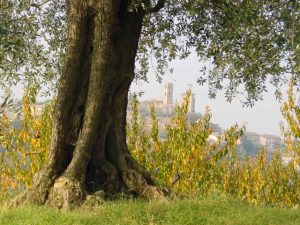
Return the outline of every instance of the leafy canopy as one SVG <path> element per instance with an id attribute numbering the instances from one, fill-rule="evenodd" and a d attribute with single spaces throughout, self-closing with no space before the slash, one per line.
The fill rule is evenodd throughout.
<path id="1" fill-rule="evenodd" d="M 210 96 L 214 97 L 219 89 L 225 89 L 226 96 L 229 101 L 237 94 L 244 94 L 244 104 L 252 105 L 256 100 L 261 99 L 261 95 L 266 89 L 266 82 L 270 82 L 278 88 L 286 81 L 286 75 L 292 75 L 299 83 L 300 64 L 300 2 L 296 0 L 155 0 L 129 0 L 127 9 L 128 13 L 146 13 L 137 56 L 136 79 L 146 79 L 150 66 L 154 66 L 158 80 L 166 73 L 170 60 L 187 58 L 191 52 L 196 52 L 201 62 L 199 68 L 199 84 L 208 83 L 210 87 Z M 32 85 L 32 79 L 38 84 L 56 83 L 62 68 L 66 34 L 65 13 L 65 1 L 61 0 L 7 0 L 1 5 L 0 22 L 0 77 L 2 81 L 1 86 L 8 86 L 20 80 Z"/>
<path id="2" fill-rule="evenodd" d="M 21 81 L 26 87 L 30 86 L 38 89 L 42 87 L 47 87 L 47 93 L 55 87 L 62 68 L 62 61 L 63 53 L 65 48 L 66 26 L 65 22 L 64 1 L 50 1 L 40 0 L 36 1 L 28 0 L 4 0 L 0 2 L 0 80 L 0 89 L 7 89 Z"/>

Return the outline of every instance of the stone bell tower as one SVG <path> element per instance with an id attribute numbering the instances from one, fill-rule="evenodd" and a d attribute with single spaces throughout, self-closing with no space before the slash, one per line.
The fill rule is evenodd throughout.
<path id="1" fill-rule="evenodd" d="M 171 83 L 165 82 L 163 88 L 164 95 L 163 98 L 163 105 L 173 105 L 173 83 Z"/>

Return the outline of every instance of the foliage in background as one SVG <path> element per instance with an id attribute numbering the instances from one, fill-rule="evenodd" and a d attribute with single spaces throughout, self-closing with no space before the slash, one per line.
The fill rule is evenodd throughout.
<path id="1" fill-rule="evenodd" d="M 209 136 L 212 132 L 209 126 L 211 114 L 208 110 L 195 124 L 188 124 L 186 118 L 188 102 L 187 96 L 182 106 L 178 106 L 176 110 L 176 114 L 172 119 L 170 125 L 166 127 L 167 135 L 166 140 L 162 140 L 158 137 L 159 131 L 159 122 L 155 116 L 155 112 L 153 106 L 151 112 L 151 120 L 150 127 L 147 129 L 144 124 L 140 123 L 137 109 L 138 105 L 136 98 L 133 98 L 131 103 L 132 111 L 132 115 L 128 130 L 129 147 L 132 153 L 140 163 L 150 171 L 152 175 L 158 183 L 171 189 L 173 192 L 188 195 L 193 195 L 197 193 L 207 194 L 213 192 L 220 192 L 236 196 L 251 203 L 258 204 L 275 204 L 283 206 L 293 206 L 298 204 L 300 200 L 300 178 L 293 163 L 286 166 L 282 164 L 280 152 L 275 153 L 271 162 L 267 162 L 267 152 L 262 148 L 256 157 L 247 158 L 243 160 L 236 156 L 236 142 L 242 136 L 244 129 L 234 126 L 228 129 L 215 143 L 209 142 Z"/>
<path id="2" fill-rule="evenodd" d="M 151 173 L 154 178 L 161 184 L 177 192 L 191 193 L 208 191 L 210 187 L 217 184 L 218 176 L 218 165 L 222 162 L 230 163 L 228 159 L 236 154 L 236 142 L 243 132 L 243 128 L 241 129 L 235 125 L 226 131 L 223 137 L 220 137 L 219 142 L 213 143 L 208 141 L 212 131 L 209 125 L 211 114 L 208 110 L 195 124 L 188 124 L 186 117 L 188 111 L 189 93 L 186 97 L 182 106 L 177 106 L 176 111 L 176 115 L 172 118 L 170 123 L 166 128 L 166 139 L 162 141 L 159 137 L 158 123 L 153 106 L 151 110 L 151 116 L 150 131 L 148 132 L 144 125 L 139 124 L 137 114 L 137 99 L 132 99 L 132 117 L 127 131 L 129 143 L 129 147 L 132 153 Z"/>
<path id="3" fill-rule="evenodd" d="M 285 120 L 286 124 L 281 123 L 281 130 L 285 140 L 286 150 L 288 154 L 295 156 L 294 160 L 294 164 L 297 165 L 300 163 L 300 96 L 294 94 L 295 92 L 294 83 L 291 79 L 287 93 L 287 101 L 283 103 L 281 108 L 282 114 Z"/>
<path id="4" fill-rule="evenodd" d="M 43 165 L 47 156 L 51 130 L 51 105 L 46 105 L 41 115 L 38 115 L 34 104 L 34 100 L 28 97 L 24 96 L 22 100 L 22 113 L 17 120 L 12 120 L 7 114 L 3 113 L 0 116 L 0 147 L 2 151 L 0 151 L 0 193 L 5 193 L 19 191 L 31 185 L 33 176 Z"/>
<path id="5" fill-rule="evenodd" d="M 128 147 L 136 159 L 149 171 L 156 182 L 172 190 L 174 194 L 189 196 L 219 192 L 235 196 L 255 204 L 266 204 L 286 206 L 294 206 L 300 203 L 300 177 L 296 170 L 296 160 L 288 165 L 282 165 L 281 156 L 279 152 L 274 155 L 272 161 L 268 163 L 265 150 L 261 150 L 256 157 L 242 159 L 238 157 L 236 144 L 244 132 L 244 128 L 239 128 L 236 124 L 230 128 L 214 143 L 209 140 L 212 130 L 209 125 L 212 115 L 208 109 L 196 122 L 191 124 L 187 122 L 187 117 L 189 95 L 187 95 L 182 105 L 176 107 L 176 113 L 166 128 L 166 139 L 161 139 L 159 135 L 160 131 L 159 121 L 156 117 L 154 105 L 151 109 L 150 122 L 147 126 L 146 120 L 138 116 L 138 102 L 135 96 L 131 100 L 131 119 L 127 127 Z M 47 106 L 41 116 L 36 115 L 33 98 L 24 97 L 20 126 L 14 126 L 11 120 L 3 113 L 0 119 L 0 145 L 4 151 L 0 152 L 0 195 L 22 189 L 30 186 L 35 172 L 40 169 L 47 156 L 51 127 L 51 105 Z M 289 114 L 284 114 L 285 118 L 289 118 L 289 127 L 294 130 L 284 134 L 288 141 L 288 134 L 296 135 L 297 128 L 292 128 L 295 124 L 292 119 L 296 119 L 295 115 Z M 291 109 L 299 111 L 293 99 L 289 94 L 289 101 L 282 106 L 286 113 Z M 293 142 L 289 149 L 297 154 L 298 142 Z M 293 93 L 291 87 L 289 92 Z"/>
<path id="6" fill-rule="evenodd" d="M 235 0 L 224 0 L 220 1 L 210 0 L 174 0 L 170 1 L 158 0 L 131 0 L 128 9 L 128 13 L 140 9 L 147 10 L 156 3 L 165 5 L 160 11 L 155 13 L 149 13 L 145 16 L 136 61 L 136 79 L 147 79 L 149 69 L 153 68 L 159 81 L 166 72 L 170 61 L 177 59 L 183 59 L 194 53 L 199 59 L 205 63 L 198 80 L 199 85 L 207 82 L 210 87 L 210 96 L 214 97 L 219 89 L 224 89 L 226 97 L 230 100 L 238 94 L 245 104 L 251 105 L 262 96 L 267 87 L 266 82 L 271 81 L 277 88 L 286 81 L 286 73 L 291 73 L 299 82 L 300 36 L 300 2 L 288 0 L 272 1 L 249 0 L 245 1 Z M 63 57 L 66 44 L 66 0 L 1 0 L 0 5 L 0 77 L 1 81 L 0 86 L 9 87 L 14 83 L 22 81 L 27 85 L 34 84 L 48 87 L 51 82 L 55 86 L 63 68 Z M 199 64 L 199 68 L 204 64 Z"/>
<path id="7" fill-rule="evenodd" d="M 266 155 L 267 155 L 265 150 L 261 150 L 256 158 L 251 159 L 249 158 L 243 162 L 236 160 L 232 167 L 224 167 L 222 191 L 229 194 L 239 197 L 251 203 L 258 204 L 267 204 L 285 206 L 294 206 L 299 204 L 300 198 L 299 196 L 300 192 L 300 181 L 299 176 L 293 164 L 283 165 L 281 158 L 281 154 L 278 152 L 273 155 L 271 162 L 267 162 Z"/>
<path id="8" fill-rule="evenodd" d="M 0 88 L 8 90 L 14 85 L 21 82 L 27 87 L 35 86 L 39 89 L 43 87 L 47 95 L 56 88 L 57 81 L 63 67 L 63 60 L 65 48 L 66 36 L 66 29 L 64 7 L 64 0 L 47 1 L 35 0 L 0 0 L 0 54 Z"/>
<path id="9" fill-rule="evenodd" d="M 163 75 L 168 65 L 168 61 L 185 58 L 195 51 L 200 60 L 205 62 L 203 69 L 198 80 L 199 85 L 207 82 L 210 87 L 210 96 L 214 97 L 218 90 L 225 89 L 225 95 L 229 101 L 238 94 L 241 99 L 245 104 L 252 105 L 255 101 L 260 99 L 267 88 L 266 82 L 270 82 L 278 87 L 285 82 L 286 74 L 291 72 L 299 60 L 300 26 L 300 5 L 299 1 L 282 0 L 278 1 L 269 1 L 249 0 L 245 1 L 235 0 L 226 1 L 196 0 L 178 1 L 166 1 L 166 6 L 159 13 L 146 17 L 138 57 L 141 67 L 148 65 L 157 65 L 157 76 Z M 294 76 L 299 80 L 300 76 Z"/>

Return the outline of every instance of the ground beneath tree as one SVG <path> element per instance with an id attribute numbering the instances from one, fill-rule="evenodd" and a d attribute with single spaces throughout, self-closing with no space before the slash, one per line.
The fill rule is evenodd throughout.
<path id="1" fill-rule="evenodd" d="M 195 224 L 207 224 L 211 225 L 228 224 L 259 225 L 263 224 L 282 225 L 296 225 L 300 224 L 300 216 L 299 209 L 292 209 L 273 207 L 267 207 L 250 205 L 237 199 L 230 197 L 219 196 L 199 197 L 196 196 L 191 199 L 175 200 L 165 202 L 157 201 L 148 201 L 132 199 L 133 200 L 121 200 L 102 203 L 96 206 L 83 206 L 79 209 L 68 211 L 60 211 L 51 209 L 46 207 L 30 206 L 19 208 L 8 209 L 0 206 L 0 225 L 28 224 L 51 225 L 56 224 L 97 224 L 101 225 L 118 224 L 123 225 L 146 224 L 178 225 Z"/>

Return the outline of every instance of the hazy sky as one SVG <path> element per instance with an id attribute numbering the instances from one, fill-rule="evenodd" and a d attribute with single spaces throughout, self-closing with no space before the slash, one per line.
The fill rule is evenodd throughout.
<path id="1" fill-rule="evenodd" d="M 192 89 L 196 96 L 196 111 L 201 113 L 205 111 L 205 107 L 209 106 L 212 111 L 212 122 L 217 123 L 223 128 L 227 128 L 236 123 L 241 124 L 246 124 L 247 131 L 257 132 L 261 134 L 271 134 L 280 135 L 280 131 L 279 124 L 282 119 L 280 108 L 280 103 L 275 99 L 274 90 L 270 85 L 269 92 L 263 95 L 264 100 L 258 102 L 251 108 L 244 108 L 238 99 L 234 99 L 232 103 L 226 102 L 223 93 L 219 92 L 216 99 L 208 99 L 208 86 L 199 86 L 196 81 L 201 67 L 200 64 L 195 57 L 191 57 L 186 60 L 177 61 L 171 65 L 175 69 L 173 73 L 163 77 L 163 82 L 173 82 L 174 87 L 173 88 L 174 102 L 177 98 L 179 102 L 182 93 L 189 88 L 188 83 L 193 85 Z M 158 83 L 153 75 L 149 75 L 149 83 L 144 82 L 140 82 L 137 84 L 133 84 L 131 88 L 132 91 L 143 91 L 144 95 L 139 100 L 162 99 L 163 93 L 163 85 Z"/>
<path id="2" fill-rule="evenodd" d="M 227 128 L 236 123 L 242 125 L 246 123 L 246 127 L 247 131 L 257 132 L 261 134 L 273 134 L 280 135 L 279 123 L 282 119 L 280 108 L 280 103 L 275 99 L 274 90 L 270 85 L 270 91 L 264 95 L 264 100 L 256 103 L 253 108 L 244 108 L 238 99 L 234 99 L 232 103 L 226 102 L 222 92 L 219 92 L 216 99 L 208 99 L 208 86 L 200 86 L 196 83 L 201 65 L 193 55 L 186 60 L 177 61 L 171 64 L 174 69 L 175 69 L 173 73 L 165 76 L 163 81 L 172 82 L 174 86 L 173 89 L 174 100 L 181 101 L 181 94 L 185 92 L 189 87 L 188 84 L 193 84 L 192 90 L 196 95 L 196 111 L 201 113 L 205 111 L 205 107 L 209 106 L 212 111 L 212 122 L 219 124 L 223 128 Z M 130 91 L 142 91 L 145 93 L 139 100 L 162 99 L 163 93 L 162 84 L 158 83 L 153 75 L 149 74 L 149 83 L 140 81 L 138 84 L 133 83 Z M 13 89 L 17 97 L 22 97 L 22 90 L 21 85 Z M 4 94 L 0 90 L 0 95 Z"/>

